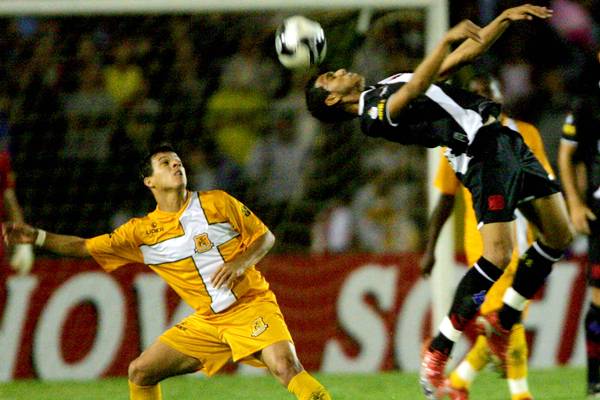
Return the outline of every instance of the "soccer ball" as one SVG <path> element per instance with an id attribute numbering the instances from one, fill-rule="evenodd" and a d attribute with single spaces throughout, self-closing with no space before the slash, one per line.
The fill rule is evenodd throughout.
<path id="1" fill-rule="evenodd" d="M 319 23 L 299 15 L 286 18 L 276 31 L 275 46 L 279 61 L 286 67 L 290 69 L 306 69 L 323 61 L 326 55 L 327 47 L 324 31 Z"/>

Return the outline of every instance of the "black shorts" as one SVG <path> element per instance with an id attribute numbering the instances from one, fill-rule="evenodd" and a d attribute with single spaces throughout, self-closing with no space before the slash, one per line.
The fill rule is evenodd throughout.
<path id="1" fill-rule="evenodd" d="M 480 129 L 474 141 L 469 147 L 467 153 L 471 158 L 465 174 L 460 177 L 463 183 L 471 192 L 473 199 L 473 205 L 479 225 L 496 222 L 507 222 L 515 219 L 515 211 L 520 203 L 551 195 L 560 191 L 560 186 L 556 181 L 551 179 L 543 167 L 524 142 L 520 134 L 498 123 L 493 123 Z"/>

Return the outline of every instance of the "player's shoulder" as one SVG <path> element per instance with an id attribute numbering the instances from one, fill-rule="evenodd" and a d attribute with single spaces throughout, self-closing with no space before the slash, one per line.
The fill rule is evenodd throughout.
<path id="1" fill-rule="evenodd" d="M 223 190 L 219 189 L 212 189 L 212 190 L 193 192 L 193 194 L 198 196 L 201 201 L 209 201 L 214 202 L 225 201 L 233 197 L 230 194 Z"/>

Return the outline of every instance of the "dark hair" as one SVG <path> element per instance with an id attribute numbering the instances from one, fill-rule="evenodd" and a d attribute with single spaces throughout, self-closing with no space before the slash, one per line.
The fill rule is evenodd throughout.
<path id="1" fill-rule="evenodd" d="M 342 104 L 337 104 L 329 107 L 325 102 L 326 98 L 329 96 L 330 92 L 324 88 L 315 86 L 316 81 L 321 73 L 317 73 L 308 80 L 305 86 L 305 98 L 307 107 L 310 113 L 316 118 L 323 122 L 331 123 L 349 120 L 356 116 L 344 110 Z"/>
<path id="2" fill-rule="evenodd" d="M 152 157 L 158 153 L 173 152 L 177 153 L 173 146 L 168 143 L 162 143 L 152 148 L 143 159 L 140 163 L 139 167 L 139 171 L 142 178 L 143 179 L 152 175 L 153 174 Z"/>

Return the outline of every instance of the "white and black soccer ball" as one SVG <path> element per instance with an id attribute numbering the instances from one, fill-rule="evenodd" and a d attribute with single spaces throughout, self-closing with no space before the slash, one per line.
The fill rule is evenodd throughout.
<path id="1" fill-rule="evenodd" d="M 292 69 L 306 69 L 323 61 L 326 55 L 327 47 L 324 31 L 319 23 L 302 16 L 297 15 L 286 18 L 278 28 L 276 33 L 275 46 L 279 61 L 287 68 Z"/>

